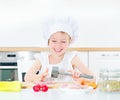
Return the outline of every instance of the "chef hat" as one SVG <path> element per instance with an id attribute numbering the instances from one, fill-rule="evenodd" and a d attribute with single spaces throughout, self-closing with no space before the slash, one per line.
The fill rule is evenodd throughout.
<path id="1" fill-rule="evenodd" d="M 46 20 L 46 22 L 44 22 L 43 27 L 43 34 L 44 38 L 48 40 L 52 34 L 57 32 L 60 31 L 66 32 L 72 39 L 75 37 L 75 33 L 76 34 L 78 29 L 77 24 L 75 21 L 72 21 L 74 20 L 69 17 L 63 17 L 59 18 L 58 16 L 57 18 L 51 17 L 53 18 L 48 18 L 50 19 Z"/>

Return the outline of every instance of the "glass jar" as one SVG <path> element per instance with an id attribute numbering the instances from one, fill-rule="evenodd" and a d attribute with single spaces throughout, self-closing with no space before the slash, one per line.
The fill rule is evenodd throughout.
<path id="1" fill-rule="evenodd" d="M 98 88 L 100 91 L 109 92 L 120 92 L 120 70 L 110 70 L 102 69 L 104 70 L 100 70 L 99 75 Z"/>

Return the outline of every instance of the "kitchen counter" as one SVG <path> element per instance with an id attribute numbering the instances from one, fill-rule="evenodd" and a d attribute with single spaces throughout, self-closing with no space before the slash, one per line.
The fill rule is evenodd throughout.
<path id="1" fill-rule="evenodd" d="M 118 93 L 107 93 L 101 92 L 97 90 L 92 91 L 88 92 L 72 93 L 70 91 L 70 93 L 63 91 L 60 89 L 50 89 L 46 92 L 35 92 L 31 89 L 33 88 L 29 88 L 27 89 L 22 89 L 22 91 L 20 92 L 0 92 L 0 98 L 4 99 L 5 100 L 11 100 L 9 99 L 16 100 L 79 100 L 77 99 L 82 100 L 119 100 L 120 98 L 120 92 Z"/>

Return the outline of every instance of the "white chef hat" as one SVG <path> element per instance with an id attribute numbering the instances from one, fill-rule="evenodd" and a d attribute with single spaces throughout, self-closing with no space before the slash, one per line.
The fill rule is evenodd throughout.
<path id="1" fill-rule="evenodd" d="M 48 19 L 43 23 L 43 27 L 42 31 L 43 29 L 43 34 L 44 38 L 48 40 L 52 34 L 58 32 L 58 31 L 62 31 L 68 33 L 69 36 L 73 39 L 74 38 L 76 33 L 77 33 L 78 27 L 76 21 L 75 23 L 75 19 L 73 22 L 73 19 L 69 17 L 59 17 L 55 18 L 57 17 L 53 17 Z"/>

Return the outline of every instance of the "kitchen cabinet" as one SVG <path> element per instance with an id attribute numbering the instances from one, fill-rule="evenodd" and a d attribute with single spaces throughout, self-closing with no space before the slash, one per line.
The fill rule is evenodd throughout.
<path id="1" fill-rule="evenodd" d="M 96 52 L 92 51 L 94 52 L 89 52 L 89 68 L 95 73 L 97 78 L 99 77 L 99 71 L 102 69 L 113 69 L 111 70 L 116 69 L 120 69 L 120 52 L 112 51 L 107 52 L 106 50 L 106 52 L 104 51 Z"/>

